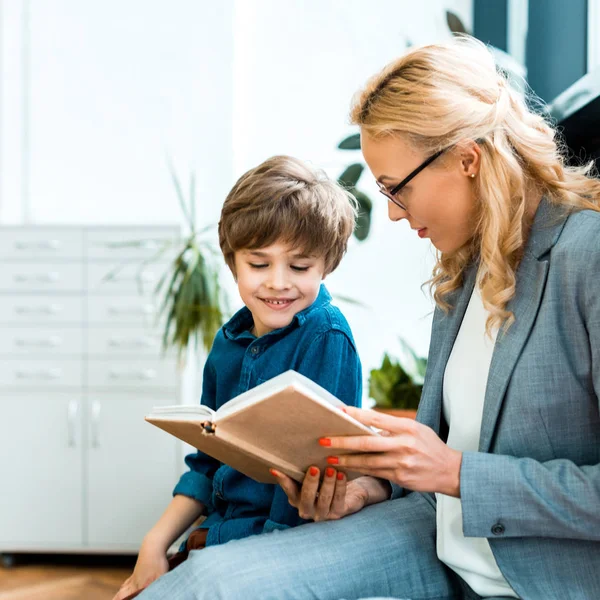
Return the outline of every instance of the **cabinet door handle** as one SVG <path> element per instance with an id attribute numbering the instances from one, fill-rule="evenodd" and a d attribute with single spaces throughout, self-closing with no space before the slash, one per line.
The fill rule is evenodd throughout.
<path id="1" fill-rule="evenodd" d="M 99 448 L 100 446 L 99 426 L 100 426 L 99 422 L 101 409 L 101 403 L 93 400 L 91 410 L 91 444 L 93 448 Z"/>
<path id="2" fill-rule="evenodd" d="M 76 447 L 77 415 L 78 417 L 79 403 L 75 400 L 71 400 L 68 405 L 67 412 L 68 443 L 68 446 L 73 448 Z"/>

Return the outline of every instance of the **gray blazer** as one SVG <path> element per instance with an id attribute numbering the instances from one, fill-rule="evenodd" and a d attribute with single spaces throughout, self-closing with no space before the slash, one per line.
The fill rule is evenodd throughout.
<path id="1" fill-rule="evenodd" d="M 600 212 L 582 211 L 565 218 L 557 208 L 544 201 L 539 206 L 523 260 L 518 268 L 516 295 L 509 305 L 517 320 L 505 334 L 499 333 L 493 354 L 485 398 L 479 452 L 465 452 L 461 470 L 461 494 L 463 510 L 463 531 L 466 536 L 488 538 L 500 570 L 522 599 L 549 600 L 600 599 Z M 453 309 L 447 316 L 438 309 L 434 316 L 426 379 L 417 419 L 444 436 L 442 417 L 442 385 L 445 368 L 473 289 L 476 274 L 474 268 L 467 273 L 463 286 L 452 298 Z"/>

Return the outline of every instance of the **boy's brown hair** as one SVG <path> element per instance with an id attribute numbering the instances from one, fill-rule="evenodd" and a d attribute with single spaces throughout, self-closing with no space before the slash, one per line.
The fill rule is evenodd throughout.
<path id="1" fill-rule="evenodd" d="M 323 257 L 325 261 L 325 275 L 336 269 L 347 248 L 348 240 L 354 229 L 356 214 L 356 202 L 353 196 L 333 181 L 322 171 L 311 168 L 300 160 L 287 156 L 274 156 L 241 176 L 235 184 L 224 202 L 218 228 L 220 246 L 227 264 L 235 275 L 235 252 L 240 250 L 259 249 L 281 241 L 309 255 Z"/>

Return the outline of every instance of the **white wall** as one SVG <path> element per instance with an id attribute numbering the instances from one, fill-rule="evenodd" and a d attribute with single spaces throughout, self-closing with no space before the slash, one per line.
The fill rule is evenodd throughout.
<path id="1" fill-rule="evenodd" d="M 215 222 L 226 191 L 242 172 L 273 154 L 291 153 L 323 167 L 334 177 L 360 155 L 336 150 L 337 142 L 353 131 L 346 119 L 352 95 L 367 78 L 404 50 L 407 40 L 417 45 L 449 38 L 444 10 L 451 7 L 471 29 L 472 0 L 430 0 L 418 3 L 408 0 L 309 0 L 300 2 L 267 0 L 87 0 L 0 0 L 2 55 L 0 121 L 0 222 L 73 223 L 147 223 L 182 222 L 164 159 L 168 151 L 182 176 L 196 169 L 201 223 Z M 418 239 L 406 225 L 388 222 L 386 200 L 378 194 L 369 173 L 364 174 L 360 186 L 375 202 L 371 237 L 364 243 L 354 241 L 339 270 L 327 280 L 332 292 L 352 297 L 370 306 L 366 309 L 340 304 L 351 322 L 366 371 L 379 363 L 383 351 L 397 350 L 397 336 L 402 335 L 422 353 L 427 351 L 432 304 L 419 288 L 429 275 L 434 258 L 428 242 Z M 234 294 L 233 309 L 240 305 Z"/>
<path id="2" fill-rule="evenodd" d="M 436 0 L 418 3 L 408 0 L 378 0 L 367 3 L 362 0 L 286 2 L 274 0 L 237 1 L 235 5 L 234 120 L 234 172 L 237 176 L 269 155 L 280 153 L 296 155 L 323 167 L 334 177 L 340 174 L 345 166 L 360 159 L 360 154 L 336 150 L 337 143 L 355 130 L 348 125 L 349 101 L 367 78 L 403 52 L 409 39 L 415 46 L 450 38 L 444 9 L 450 8 L 462 18 L 468 29 L 472 29 L 472 1 L 448 2 Z M 363 244 L 353 240 L 348 254 L 337 271 L 327 279 L 331 292 L 355 298 L 368 305 L 369 310 L 339 303 L 351 323 L 363 362 L 366 382 L 368 370 L 379 364 L 384 351 L 399 351 L 397 337 L 402 334 L 422 355 L 427 353 L 431 321 L 432 304 L 419 286 L 430 277 L 434 255 L 428 241 L 420 240 L 406 223 L 394 224 L 387 219 L 387 201 L 378 193 L 371 174 L 366 171 L 359 186 L 375 201 L 371 236 Z"/>

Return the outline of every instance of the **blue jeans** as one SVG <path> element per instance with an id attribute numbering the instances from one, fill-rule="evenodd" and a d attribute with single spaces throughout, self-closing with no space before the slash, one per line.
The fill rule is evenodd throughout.
<path id="1" fill-rule="evenodd" d="M 281 599 L 350 600 L 372 597 L 390 597 L 419 600 L 479 599 L 477 595 L 453 572 L 436 558 L 435 505 L 430 497 L 414 492 L 407 497 L 374 505 L 341 520 L 303 525 L 292 529 L 259 535 L 190 553 L 187 561 L 152 584 L 139 596 L 139 600 L 277 600 Z"/>

